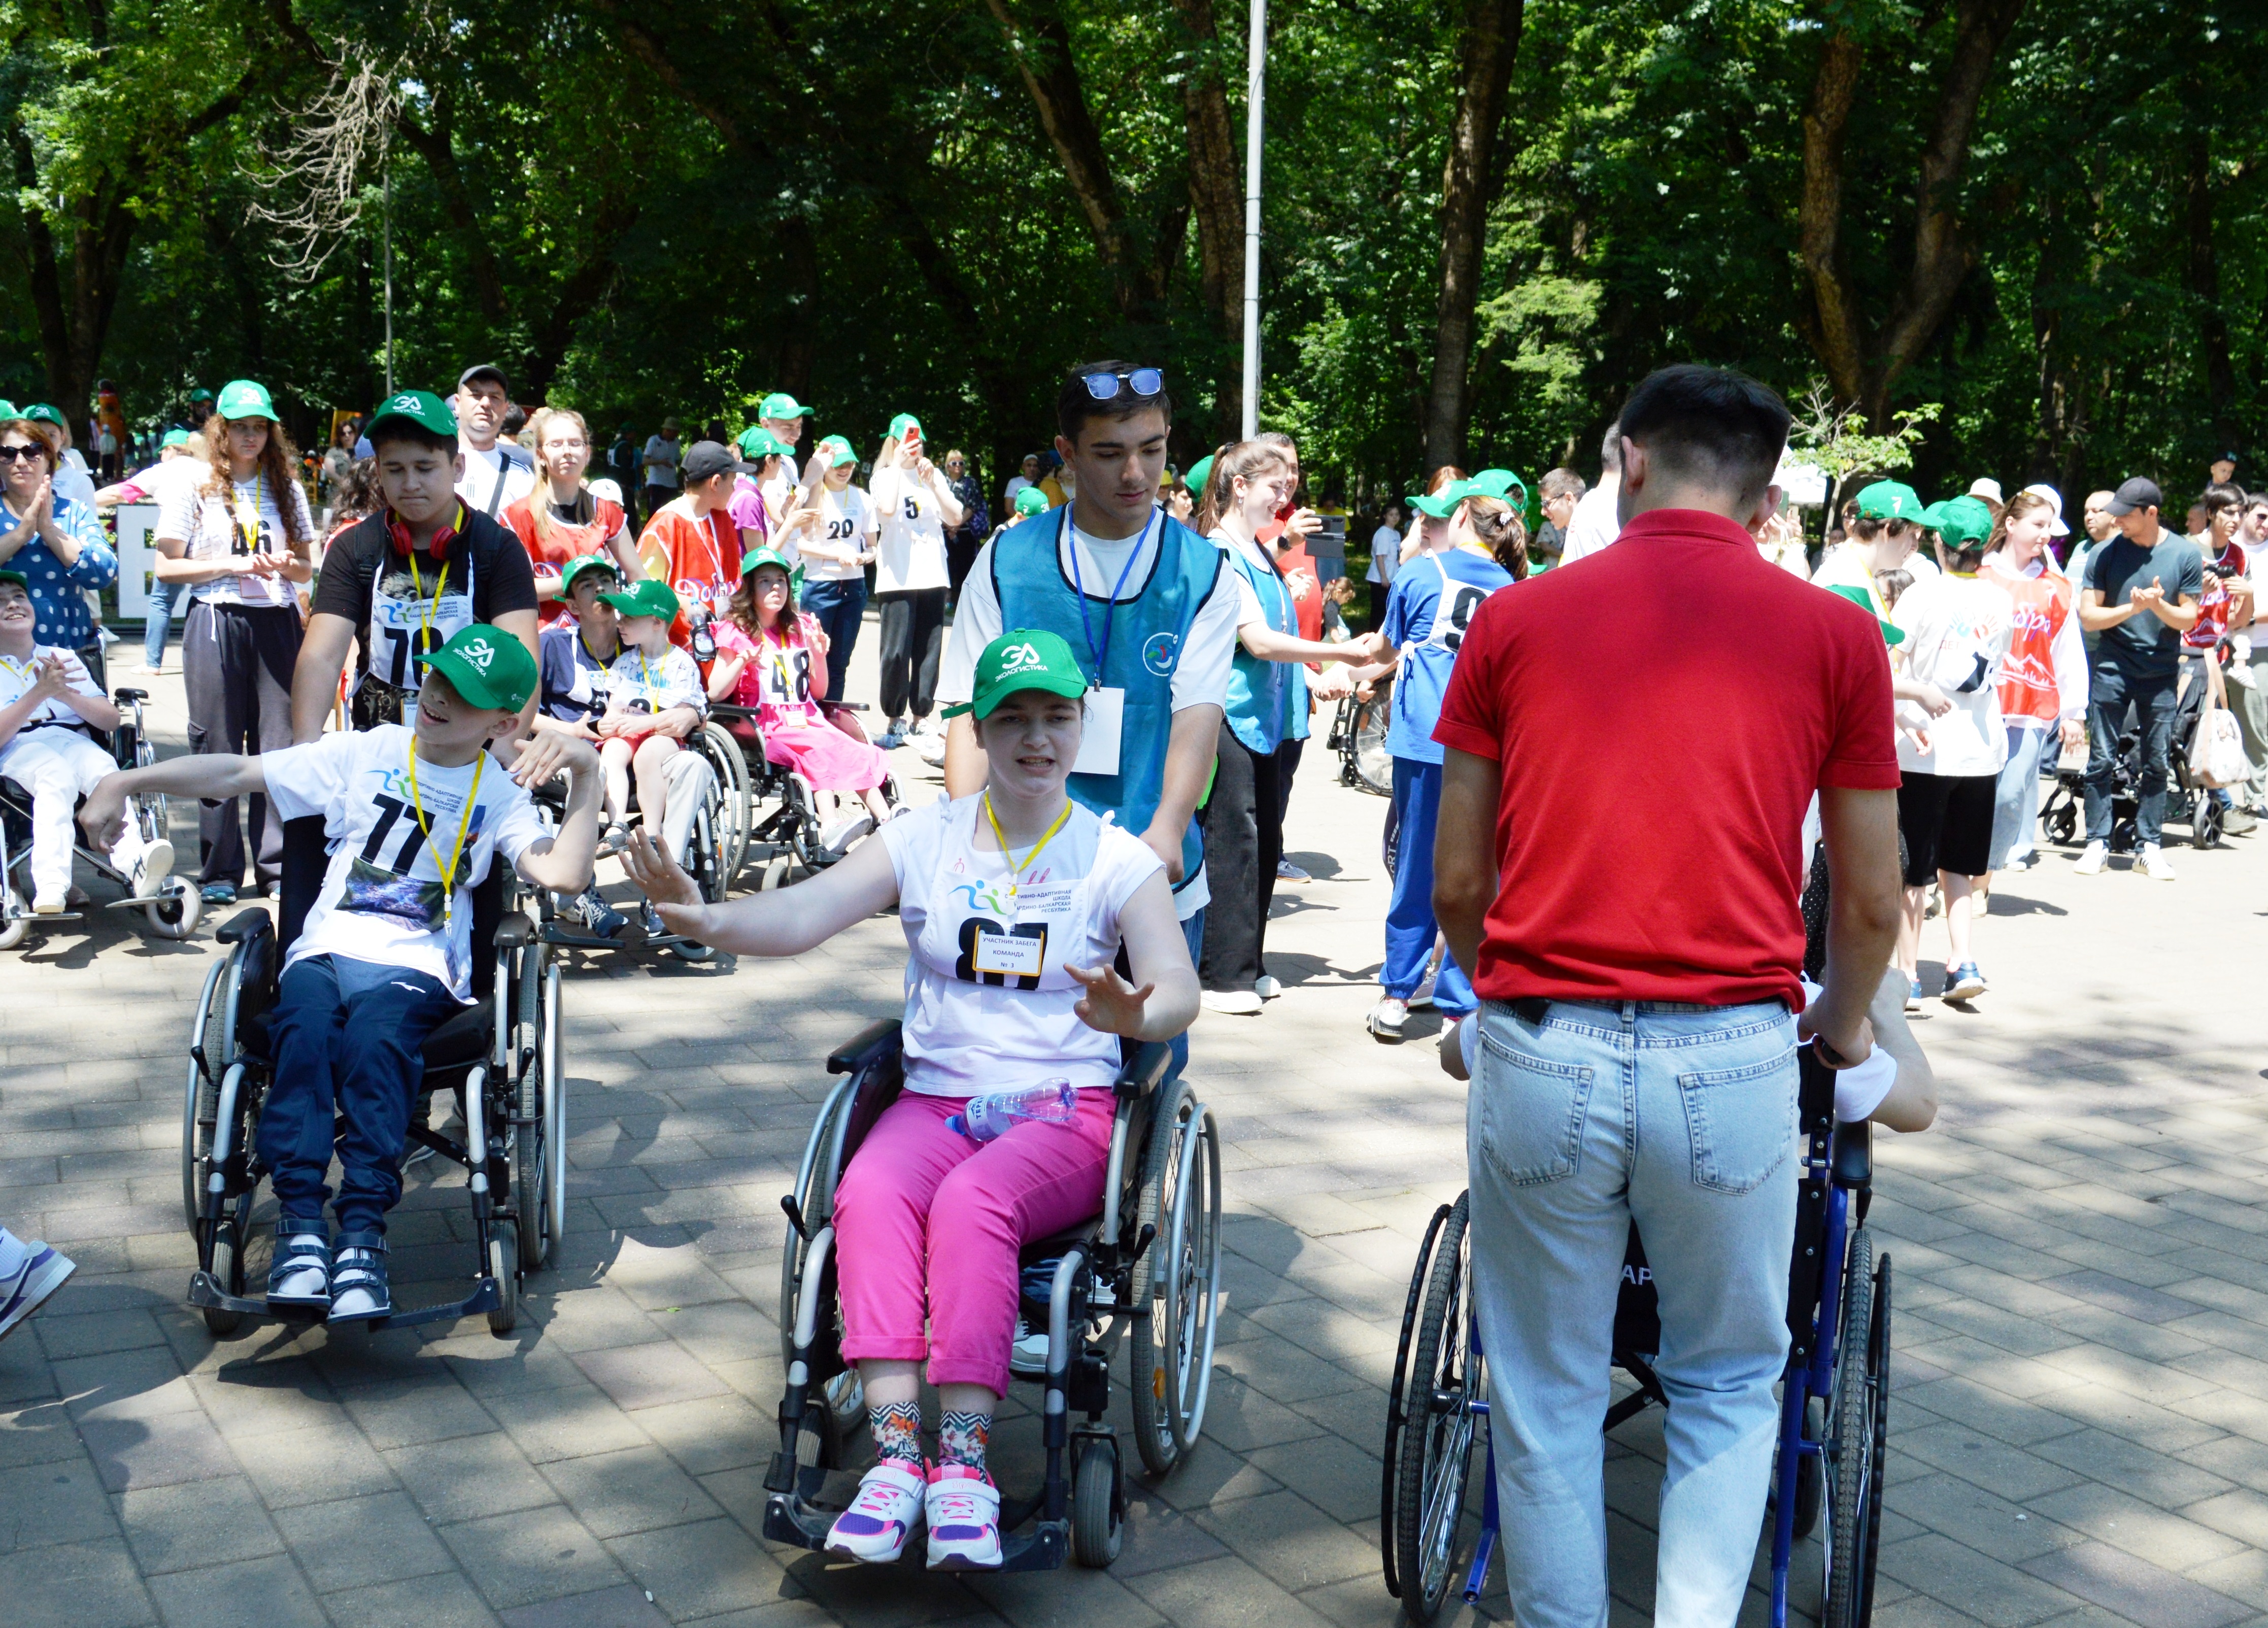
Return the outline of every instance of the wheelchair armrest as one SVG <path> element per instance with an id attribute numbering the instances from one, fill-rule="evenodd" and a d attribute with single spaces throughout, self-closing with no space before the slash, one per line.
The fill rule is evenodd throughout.
<path id="1" fill-rule="evenodd" d="M 837 701 L 827 700 L 821 703 L 824 709 L 858 713 L 862 713 L 871 710 L 868 704 L 848 701 Z"/>
<path id="2" fill-rule="evenodd" d="M 274 918 L 264 910 L 258 907 L 252 907 L 242 910 L 218 928 L 214 936 L 217 942 L 230 944 L 254 939 L 274 928 Z"/>
<path id="3" fill-rule="evenodd" d="M 725 702 L 711 701 L 708 704 L 708 716 L 712 720 L 753 721 L 758 715 L 756 710 Z"/>
<path id="4" fill-rule="evenodd" d="M 1855 1123 L 1838 1123 L 1835 1130 L 1831 1154 L 1832 1178 L 1837 1185 L 1852 1190 L 1869 1188 L 1871 1181 L 1871 1123 L 1862 1120 Z"/>
<path id="5" fill-rule="evenodd" d="M 1122 1101 L 1138 1101 L 1147 1096 L 1163 1082 L 1171 1065 L 1172 1055 L 1168 1042 L 1148 1042 L 1143 1043 L 1123 1068 L 1115 1084 L 1116 1095 Z"/>
<path id="6" fill-rule="evenodd" d="M 113 692 L 113 699 L 121 704 L 146 700 L 150 693 L 144 689 L 133 688 L 120 688 Z"/>
<path id="7" fill-rule="evenodd" d="M 524 913 L 512 912 L 505 915 L 497 926 L 493 941 L 495 948 L 499 951 L 517 950 L 525 947 L 534 935 L 534 924 Z"/>
<path id="8" fill-rule="evenodd" d="M 830 1053 L 825 1063 L 829 1074 L 845 1074 L 859 1072 L 898 1051 L 902 1047 L 902 1019 L 880 1020 L 859 1032 L 852 1040 Z"/>

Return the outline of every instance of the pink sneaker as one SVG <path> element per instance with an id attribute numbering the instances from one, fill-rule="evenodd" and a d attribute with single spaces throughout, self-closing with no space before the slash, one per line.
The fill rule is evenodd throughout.
<path id="1" fill-rule="evenodd" d="M 866 1471 L 861 1479 L 857 1495 L 829 1530 L 825 1550 L 865 1562 L 886 1564 L 897 1560 L 921 1515 L 927 1484 L 923 1467 L 897 1460 L 882 1460 Z"/>
<path id="2" fill-rule="evenodd" d="M 926 1565 L 932 1570 L 998 1570 L 1004 1559 L 998 1521 L 1000 1494 L 988 1475 L 965 1466 L 947 1463 L 933 1471 L 925 1494 L 925 1515 L 929 1529 Z"/>

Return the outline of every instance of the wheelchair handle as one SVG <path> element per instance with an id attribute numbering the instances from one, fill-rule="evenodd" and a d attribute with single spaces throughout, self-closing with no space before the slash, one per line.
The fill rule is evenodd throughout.
<path id="1" fill-rule="evenodd" d="M 121 688 L 113 692 L 114 700 L 120 703 L 129 703 L 147 700 L 150 693 L 144 689 L 133 688 Z"/>
<path id="2" fill-rule="evenodd" d="M 799 1238 L 807 1243 L 812 1236 L 812 1232 L 805 1218 L 800 1205 L 793 1194 L 783 1194 L 780 1199 L 781 1207 Z"/>

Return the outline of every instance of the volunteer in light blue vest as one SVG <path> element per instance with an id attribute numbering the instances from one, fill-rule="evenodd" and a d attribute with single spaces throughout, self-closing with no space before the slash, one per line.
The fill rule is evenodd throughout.
<path id="1" fill-rule="evenodd" d="M 1108 360 L 1073 369 L 1059 394 L 1057 450 L 1076 482 L 1074 501 L 1015 523 L 983 547 L 962 587 L 937 688 L 941 705 L 970 701 L 977 656 L 1009 626 L 1048 630 L 1063 637 L 1079 659 L 1092 688 L 1079 760 L 1068 785 L 1072 798 L 1142 837 L 1165 862 L 1193 960 L 1200 950 L 1208 893 L 1203 841 L 1192 818 L 1212 770 L 1236 633 L 1237 593 L 1219 550 L 1156 505 L 1173 410 L 1160 369 Z M 983 785 L 988 768 L 964 715 L 950 725 L 944 777 L 949 796 L 968 796 Z"/>
<path id="2" fill-rule="evenodd" d="M 1292 453 L 1279 438 L 1241 442 L 1214 455 L 1197 519 L 1229 564 L 1238 599 L 1237 637 L 1219 745 L 1219 770 L 1202 813 L 1211 894 L 1198 967 L 1206 1009 L 1234 1014 L 1257 1013 L 1276 986 L 1263 967 L 1265 931 L 1281 852 L 1286 746 L 1304 723 L 1307 702 L 1300 663 L 1329 661 L 1361 664 L 1383 657 L 1386 645 L 1374 636 L 1339 645 L 1300 639 L 1292 594 L 1268 545 L 1288 515 L 1299 477 Z"/>

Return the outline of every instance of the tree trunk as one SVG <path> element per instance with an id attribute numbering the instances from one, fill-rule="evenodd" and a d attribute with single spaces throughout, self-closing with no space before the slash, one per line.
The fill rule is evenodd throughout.
<path id="1" fill-rule="evenodd" d="M 583 257 L 559 285 L 549 309 L 534 325 L 529 350 L 516 371 L 523 407 L 543 402 L 584 315 L 608 293 L 616 276 L 615 252 L 636 225 L 641 207 L 632 195 L 618 189 L 610 191 L 601 198 Z"/>
<path id="2" fill-rule="evenodd" d="M 1488 213 L 1498 184 L 1494 148 L 1523 22 L 1523 0 L 1469 0 L 1458 98 L 1444 173 L 1440 280 L 1432 376 L 1424 418 L 1425 463 L 1429 469 L 1462 461 L 1469 401 L 1468 370 L 1472 350 Z"/>
<path id="3" fill-rule="evenodd" d="M 1211 0 L 1175 0 L 1176 10 L 1197 43 L 1183 76 L 1182 97 L 1188 151 L 1189 205 L 1197 225 L 1204 307 L 1215 317 L 1224 343 L 1241 336 L 1243 314 L 1244 244 L 1241 180 L 1233 123 L 1219 56 L 1219 41 Z M 1222 379 L 1219 394 L 1223 423 L 1234 425 L 1241 421 L 1241 372 L 1229 372 Z"/>
<path id="4" fill-rule="evenodd" d="M 1800 315 L 1798 326 L 1826 371 L 1830 388 L 1837 402 L 1859 401 L 1864 389 L 1864 343 L 1855 291 L 1846 279 L 1840 238 L 1845 141 L 1865 53 L 1848 26 L 1838 28 L 1825 42 L 1802 119 L 1803 175 L 1799 203 L 1799 252 L 1810 285 L 1811 308 Z"/>
<path id="5" fill-rule="evenodd" d="M 2187 146 L 2185 202 L 2188 290 L 2196 306 L 2198 340 L 2205 364 L 2206 389 L 2218 453 L 2235 444 L 2236 431 L 2234 409 L 2236 392 L 2228 324 L 2221 303 L 2215 234 L 2209 126 L 2200 120 L 2191 124 Z"/>

